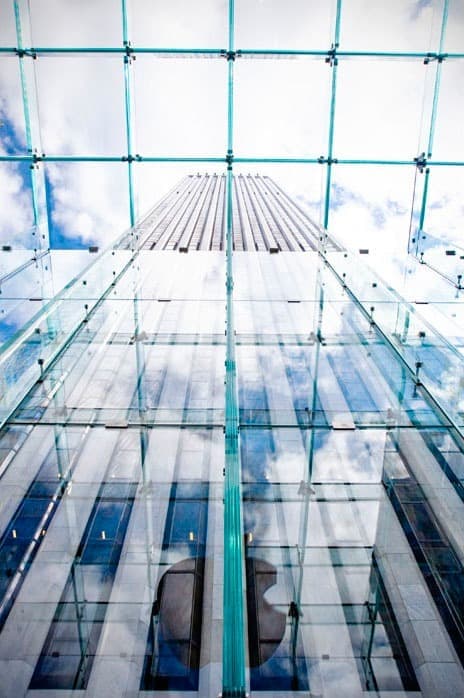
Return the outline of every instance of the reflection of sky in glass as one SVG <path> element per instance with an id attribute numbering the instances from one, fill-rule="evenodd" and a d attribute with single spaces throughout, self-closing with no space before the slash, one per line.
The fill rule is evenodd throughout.
<path id="1" fill-rule="evenodd" d="M 348 0 L 342 4 L 335 99 L 330 100 L 334 67 L 327 53 L 334 41 L 336 2 L 236 0 L 236 48 L 250 53 L 235 60 L 234 153 L 237 158 L 288 158 L 288 163 L 236 163 L 235 173 L 259 172 L 270 175 L 320 222 L 323 217 L 330 125 L 334 135 L 328 230 L 357 254 L 363 248 L 373 272 L 359 273 L 357 259 L 334 254 L 330 260 L 393 335 L 408 332 L 407 359 L 427 362 L 422 375 L 436 374 L 439 398 L 459 401 L 456 357 L 449 361 L 447 339 L 462 345 L 460 222 L 462 218 L 462 57 L 424 60 L 425 53 L 439 51 L 443 0 L 395 2 Z M 241 434 L 244 492 L 254 503 L 244 506 L 244 528 L 255 546 L 292 546 L 291 552 L 264 553 L 280 566 L 276 582 L 265 598 L 287 611 L 291 574 L 286 554 L 295 564 L 306 503 L 309 508 L 309 545 L 331 551 L 335 572 L 317 568 L 307 570 L 307 589 L 317 589 L 318 601 L 337 606 L 339 628 L 315 625 L 318 656 L 343 648 L 341 661 L 308 667 L 311 691 L 356 692 L 358 675 L 340 606 L 348 599 L 362 605 L 368 594 L 368 569 L 338 565 L 338 549 L 369 549 L 377 541 L 379 485 L 386 460 L 394 461 L 400 478 L 406 477 L 397 452 L 386 455 L 386 425 L 438 424 L 420 394 L 373 336 L 368 319 L 360 317 L 339 285 L 326 278 L 320 344 L 315 343 L 320 288 L 307 280 L 317 260 L 261 259 L 251 271 L 248 260 L 235 255 L 239 399 L 244 428 Z M 181 419 L 202 409 L 223 408 L 223 342 L 224 260 L 187 262 L 172 254 L 164 263 L 142 253 L 138 327 L 128 303 L 138 282 L 123 283 L 79 336 L 84 345 L 79 356 L 66 356 L 64 385 L 50 382 L 36 388 L 26 409 L 53 420 L 65 402 L 77 421 L 83 414 L 111 408 L 128 420 L 143 406 Z M 6 341 L 91 260 L 88 244 L 103 247 L 128 227 L 127 145 L 123 53 L 23 57 L 30 108 L 32 146 L 40 157 L 90 158 L 80 162 L 48 162 L 39 165 L 44 174 L 53 253 L 0 283 L 0 341 Z M 227 66 L 224 57 L 163 57 L 139 52 L 129 66 L 132 156 L 193 158 L 193 162 L 133 163 L 135 210 L 141 215 L 187 172 L 224 171 L 227 122 Z M 128 36 L 133 47 L 223 49 L 227 44 L 227 3 L 221 0 L 204 1 L 201 12 L 188 0 L 152 3 L 145 0 L 128 0 Z M 122 48 L 122 16 L 110 0 L 78 6 L 71 1 L 37 0 L 31 6 L 31 36 L 24 22 L 25 46 Z M 0 243 L 29 250 L 34 247 L 29 161 L 0 161 Z M 205 478 L 204 434 L 176 435 L 156 429 L 148 440 L 147 471 L 168 485 L 178 476 Z M 18 57 L 6 54 L 0 56 L 0 157 L 27 154 Z M 33 357 L 90 296 L 97 299 L 114 270 L 112 261 L 84 277 L 70 301 L 32 337 Z M 180 525 L 173 529 L 173 562 L 189 555 L 195 545 L 186 542 L 199 505 L 179 505 Z M 460 469 L 459 453 L 446 443 L 425 438 L 413 445 L 446 468 Z M 138 436 L 111 458 L 111 477 L 139 473 Z M 464 18 L 459 0 L 452 0 L 442 51 L 461 51 Z M 389 285 L 401 291 L 426 316 L 400 314 L 394 294 L 377 279 L 378 270 Z M 0 31 L 0 46 L 17 44 L 11 4 L 6 5 Z M 390 643 L 381 624 L 373 642 L 379 677 Z M 0 250 L 0 273 L 2 277 L 31 255 Z M 252 50 L 307 50 L 314 55 L 258 58 Z M 417 56 L 346 56 L 343 52 L 418 52 Z M 215 479 L 221 483 L 223 445 L 219 435 L 215 448 Z M 435 134 L 431 130 L 436 76 L 441 73 Z M 439 327 L 444 341 L 429 345 L 428 321 Z M 412 159 L 428 152 L 430 174 L 415 167 Z M 219 346 L 196 345 L 191 339 L 214 334 Z M 280 346 L 280 334 L 297 335 L 302 345 Z M 310 438 L 307 426 L 315 410 L 320 419 Z M 218 158 L 217 163 L 194 162 L 197 157 Z M 10 390 L 17 377 L 13 366 L 7 383 Z M 145 528 L 139 519 L 133 539 Z M 88 577 L 89 590 L 99 580 Z M 69 257 L 66 249 L 83 248 Z M 315 488 L 304 491 L 308 478 Z"/>
<path id="2" fill-rule="evenodd" d="M 342 4 L 335 106 L 333 158 L 411 160 L 428 148 L 437 60 L 424 65 L 425 54 L 439 51 L 443 0 L 395 2 L 387 10 L 381 1 L 352 0 Z M 235 3 L 235 40 L 237 50 L 314 51 L 312 59 L 240 58 L 235 61 L 234 149 L 236 157 L 310 157 L 327 156 L 332 68 L 324 61 L 334 39 L 336 4 L 293 0 L 283 8 L 273 2 L 252 1 Z M 139 53 L 130 66 L 133 156 L 225 156 L 227 115 L 227 73 L 224 58 L 161 58 Z M 27 75 L 33 138 L 44 155 L 111 156 L 118 159 L 127 154 L 122 54 L 91 53 L 66 56 L 55 53 L 34 61 L 34 79 Z M 413 188 L 414 165 L 385 167 L 338 165 L 333 172 L 331 229 L 355 247 L 369 238 L 393 254 L 405 253 L 412 206 L 416 225 L 424 177 L 419 175 Z M 50 163 L 46 165 L 52 246 L 108 241 L 128 225 L 127 167 L 116 163 Z M 127 2 L 128 37 L 134 49 L 152 47 L 220 50 L 227 46 L 227 4 L 221 0 L 208 0 L 200 13 L 186 0 L 155 4 L 142 0 Z M 24 46 L 122 48 L 123 26 L 121 10 L 108 0 L 77 9 L 72 1 L 39 0 L 31 8 L 31 35 L 23 15 Z M 450 56 L 439 66 L 442 74 L 432 159 L 459 161 L 462 60 Z M 0 233 L 9 243 L 30 245 L 24 234 L 30 225 L 28 165 L 1 163 L 1 211 L 9 211 L 8 219 L 0 216 Z M 0 55 L 2 93 L 0 139 L 4 153 L 26 153 L 25 132 L 17 57 Z M 462 194 L 458 167 L 432 168 L 425 230 L 453 230 Z M 244 169 L 268 171 L 292 194 L 308 204 L 317 220 L 320 216 L 326 166 L 316 165 L 241 165 Z M 223 164 L 134 164 L 137 209 L 142 213 L 185 173 L 194 170 L 222 169 Z M 451 1 L 443 48 L 446 52 L 460 51 L 464 19 L 459 1 Z M 5 3 L 0 32 L 0 44 L 9 47 L 17 44 L 12 3 Z M 417 53 L 411 57 L 343 56 L 343 52 Z"/>

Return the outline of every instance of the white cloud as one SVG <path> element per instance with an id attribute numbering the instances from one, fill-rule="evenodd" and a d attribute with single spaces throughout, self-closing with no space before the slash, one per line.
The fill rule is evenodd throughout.
<path id="1" fill-rule="evenodd" d="M 9 163 L 0 163 L 0 242 L 15 247 L 31 247 L 32 242 L 31 231 L 33 222 L 31 197 L 17 166 Z"/>
<path id="2" fill-rule="evenodd" d="M 93 242 L 103 245 L 118 237 L 128 225 L 128 199 L 127 168 L 122 164 L 79 163 L 65 164 L 49 163 L 46 168 L 53 187 L 54 206 L 52 215 L 55 223 L 73 238 L 78 237 L 86 244 Z"/>

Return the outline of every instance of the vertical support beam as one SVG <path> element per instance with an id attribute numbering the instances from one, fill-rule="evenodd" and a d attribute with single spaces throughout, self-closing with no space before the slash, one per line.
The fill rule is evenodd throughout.
<path id="1" fill-rule="evenodd" d="M 233 164 L 233 69 L 235 56 L 234 47 L 234 0 L 229 0 L 229 40 L 227 57 L 228 63 L 228 126 L 227 149 L 226 210 L 226 359 L 225 430 L 225 479 L 224 502 L 224 586 L 223 605 L 224 609 L 223 626 L 223 697 L 245 697 L 245 690 L 244 622 L 243 613 L 243 552 L 241 494 L 241 469 L 239 439 L 239 417 L 236 367 L 233 301 L 233 231 L 232 224 Z"/>
<path id="2" fill-rule="evenodd" d="M 38 105 L 38 95 L 36 86 L 34 61 L 36 57 L 31 51 L 25 51 L 24 45 L 32 46 L 32 40 L 30 34 L 30 9 L 28 0 L 13 0 L 15 20 L 17 47 L 17 52 L 19 63 L 27 151 L 34 158 L 30 166 L 31 180 L 31 190 L 33 217 L 33 229 L 32 233 L 34 251 L 49 249 L 49 230 L 44 165 L 37 160 L 42 154 Z M 26 32 L 26 42 L 24 42 L 24 32 Z"/>
<path id="3" fill-rule="evenodd" d="M 430 125 L 426 157 L 429 160 L 432 156 L 433 146 L 436 124 L 438 109 L 438 102 L 440 87 L 442 67 L 442 57 L 448 19 L 449 5 L 449 0 L 444 0 L 440 38 L 435 77 L 432 107 L 430 119 Z M 425 177 L 419 219 L 419 227 L 417 237 L 418 243 L 420 240 L 420 236 L 423 229 L 426 214 L 427 198 L 429 182 L 429 169 L 425 168 Z M 420 248 L 418 248 L 417 252 L 420 252 Z"/>
<path id="4" fill-rule="evenodd" d="M 336 92 L 337 70 L 338 65 L 337 50 L 339 46 L 341 14 L 341 4 L 342 0 L 337 0 L 334 40 L 331 51 L 329 54 L 329 63 L 332 70 L 331 95 L 329 125 L 328 147 L 327 168 L 324 207 L 323 227 L 327 230 L 329 221 L 330 199 L 331 181 L 333 157 L 334 124 L 335 118 Z"/>
<path id="5" fill-rule="evenodd" d="M 129 215 L 131 228 L 135 225 L 136 216 L 134 196 L 134 190 L 133 173 L 132 169 L 134 157 L 133 152 L 133 128 L 131 102 L 132 98 L 131 79 L 131 74 L 132 54 L 128 31 L 128 21 L 126 0 L 122 0 L 122 12 L 123 42 L 126 52 L 124 59 L 124 76 L 125 110 L 126 138 L 127 146 L 128 177 L 129 199 Z"/>
<path id="6" fill-rule="evenodd" d="M 430 168 L 426 168 L 424 178 L 423 190 L 422 195 L 421 208 L 419 218 L 419 228 L 417 236 L 417 252 L 420 248 L 420 235 L 423 228 L 425 216 L 426 209 L 426 205 L 428 189 L 430 172 Z"/>
<path id="7" fill-rule="evenodd" d="M 143 303 L 140 299 L 140 290 L 143 284 L 143 279 L 140 279 L 139 260 L 137 256 L 132 263 L 133 287 L 133 302 L 134 338 L 136 365 L 136 388 L 138 415 L 140 424 L 139 429 L 140 459 L 142 478 L 142 496 L 144 500 L 147 580 L 148 586 L 153 595 L 155 594 L 155 581 L 153 575 L 153 545 L 154 541 L 153 522 L 154 521 L 151 492 L 152 488 L 146 461 L 149 440 L 146 422 L 147 401 L 146 396 L 146 368 L 145 351 L 143 341 L 143 329 L 141 324 L 143 315 Z"/>
<path id="8" fill-rule="evenodd" d="M 440 38 L 437 63 L 436 69 L 434 89 L 430 127 L 427 151 L 427 158 L 431 158 L 433 146 L 438 108 L 438 100 L 440 87 L 442 64 L 442 56 L 444 48 L 444 44 L 448 19 L 449 7 L 449 0 L 444 0 L 442 20 Z"/>
<path id="9" fill-rule="evenodd" d="M 312 386 L 310 422 L 307 437 L 307 465 L 305 473 L 305 479 L 301 482 L 299 492 L 303 497 L 299 529 L 298 555 L 299 573 L 295 597 L 296 615 L 296 621 L 292 628 L 293 633 L 292 647 L 296 649 L 297 636 L 299 620 L 302 615 L 301 603 L 308 532 L 310 505 L 310 497 L 315 494 L 312 484 L 315 442 L 315 418 L 317 403 L 317 390 L 322 332 L 322 324 L 324 307 L 323 258 L 318 254 L 318 266 L 316 280 L 316 292 L 319 300 L 317 317 L 314 318 L 314 359 L 312 369 Z"/>

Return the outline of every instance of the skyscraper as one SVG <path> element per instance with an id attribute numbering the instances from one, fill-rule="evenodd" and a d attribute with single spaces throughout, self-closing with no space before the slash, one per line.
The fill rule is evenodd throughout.
<path id="1" fill-rule="evenodd" d="M 427 324 L 355 255 L 344 250 L 268 177 L 193 176 L 186 177 L 133 228 L 83 270 L 72 284 L 48 302 L 4 354 L 3 430 L 1 439 L 0 638 L 1 696 L 55 695 L 58 689 L 77 695 L 216 695 L 242 659 L 246 688 L 254 695 L 392 695 L 457 696 L 463 687 L 462 445 L 439 388 L 447 369 L 448 349 Z M 223 252 L 226 238 L 235 246 L 232 267 Z M 19 390 L 25 397 L 15 406 Z"/>
<path id="2" fill-rule="evenodd" d="M 185 177 L 162 201 L 154 210 L 136 229 L 137 236 L 143 236 L 142 248 L 156 250 L 176 250 L 182 252 L 197 250 L 226 250 L 225 230 L 226 210 L 226 175 L 201 175 Z M 321 243 L 321 231 L 301 208 L 269 177 L 239 175 L 233 179 L 232 204 L 232 222 L 233 249 L 239 251 L 267 251 L 273 253 L 281 251 L 298 251 L 317 250 Z M 326 244 L 332 249 L 340 249 L 339 245 L 326 235 Z M 146 234 L 151 227 L 150 235 Z"/>

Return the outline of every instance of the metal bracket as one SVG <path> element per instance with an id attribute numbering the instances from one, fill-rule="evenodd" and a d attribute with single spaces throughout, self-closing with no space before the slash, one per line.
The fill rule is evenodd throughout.
<path id="1" fill-rule="evenodd" d="M 325 63 L 329 65 L 330 67 L 337 66 L 338 64 L 338 59 L 336 53 L 336 52 L 339 45 L 338 43 L 333 44 L 332 42 L 331 48 L 327 51 L 327 56 L 325 59 Z"/>
<path id="2" fill-rule="evenodd" d="M 38 164 L 43 161 L 44 157 L 45 159 L 45 155 L 43 152 L 41 156 L 38 155 L 36 151 L 35 151 L 31 153 L 32 164 L 29 166 L 31 170 L 34 169 L 38 169 Z"/>
<path id="3" fill-rule="evenodd" d="M 421 154 L 413 159 L 420 173 L 424 173 L 423 172 L 427 165 L 427 159 L 424 151 Z"/>
<path id="4" fill-rule="evenodd" d="M 37 59 L 37 53 L 32 49 L 14 48 L 16 55 L 20 58 L 22 58 L 26 56 L 32 57 L 34 60 Z"/>
<path id="5" fill-rule="evenodd" d="M 225 160 L 226 160 L 228 170 L 232 170 L 232 168 L 234 157 L 233 152 L 232 150 L 228 150 L 226 156 Z"/>
<path id="6" fill-rule="evenodd" d="M 221 50 L 221 54 L 220 52 L 221 57 L 225 57 L 229 62 L 231 60 L 234 61 L 236 60 L 234 59 L 242 56 L 242 52 L 241 50 L 233 51 L 225 50 Z"/>
<path id="7" fill-rule="evenodd" d="M 326 164 L 330 165 L 339 163 L 337 158 L 327 157 L 326 157 L 322 155 L 318 157 L 317 162 L 320 164 Z"/>
<path id="8" fill-rule="evenodd" d="M 448 53 L 438 53 L 428 52 L 423 62 L 425 66 L 434 61 L 436 61 L 440 64 L 448 57 Z"/>
<path id="9" fill-rule="evenodd" d="M 132 47 L 130 41 L 125 41 L 123 42 L 125 53 L 124 58 L 124 62 L 126 63 L 130 63 L 132 59 L 135 60 L 136 58 L 135 51 Z"/>
<path id="10" fill-rule="evenodd" d="M 416 386 L 421 386 L 422 384 L 421 380 L 420 379 L 420 370 L 423 366 L 423 362 L 419 360 L 418 359 L 415 363 L 415 382 Z"/>

